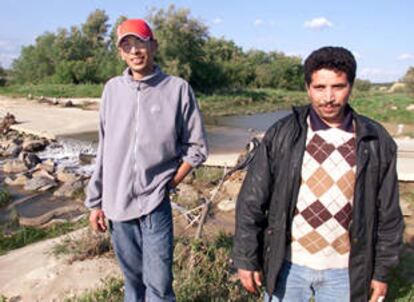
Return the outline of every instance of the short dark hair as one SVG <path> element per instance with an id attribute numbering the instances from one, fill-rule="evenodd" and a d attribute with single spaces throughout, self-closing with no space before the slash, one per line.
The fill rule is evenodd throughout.
<path id="1" fill-rule="evenodd" d="M 344 72 L 347 76 L 347 79 L 352 86 L 355 79 L 357 64 L 354 55 L 348 50 L 342 47 L 330 47 L 323 47 L 319 49 L 312 52 L 306 59 L 304 64 L 305 80 L 306 84 L 310 85 L 312 78 L 312 74 L 316 71 L 321 69 L 325 69 Z"/>

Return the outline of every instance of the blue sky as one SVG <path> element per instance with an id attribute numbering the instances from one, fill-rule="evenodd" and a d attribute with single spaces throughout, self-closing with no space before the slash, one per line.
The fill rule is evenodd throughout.
<path id="1" fill-rule="evenodd" d="M 190 9 L 191 15 L 203 21 L 209 28 L 210 35 L 230 39 L 245 50 L 253 48 L 269 51 L 274 50 L 305 57 L 313 50 L 326 45 L 344 46 L 354 52 L 358 62 L 358 77 L 377 82 L 395 81 L 402 77 L 410 66 L 414 66 L 414 0 L 350 0 L 346 1 L 304 0 L 266 0 L 246 1 L 225 0 L 195 1 L 185 0 L 169 1 L 155 0 L 151 1 L 141 0 L 73 0 L 69 1 L 57 0 L 0 0 L 0 66 L 9 67 L 13 59 L 19 55 L 21 46 L 33 44 L 36 37 L 46 31 L 54 31 L 61 26 L 67 28 L 73 25 L 79 25 L 85 21 L 90 12 L 98 8 L 104 9 L 109 16 L 111 25 L 121 15 L 132 17 L 145 17 L 151 7 L 163 8 L 173 4 L 177 7 Z"/>

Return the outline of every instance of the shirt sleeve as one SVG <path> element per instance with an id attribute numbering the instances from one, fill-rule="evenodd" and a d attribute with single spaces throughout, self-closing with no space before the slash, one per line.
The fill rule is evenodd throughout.
<path id="1" fill-rule="evenodd" d="M 183 106 L 182 110 L 183 118 L 180 140 L 180 147 L 182 155 L 182 160 L 189 163 L 191 166 L 196 167 L 202 164 L 207 159 L 208 153 L 208 149 L 203 120 L 199 107 L 192 90 L 190 86 L 186 84 L 186 88 L 182 92 L 183 103 L 182 101 Z"/>
<path id="2" fill-rule="evenodd" d="M 99 142 L 98 146 L 94 171 L 92 175 L 87 188 L 87 192 L 85 202 L 85 206 L 89 208 L 101 208 L 102 198 L 102 189 L 103 167 L 103 155 L 105 135 L 105 104 L 107 96 L 106 86 L 102 95 L 100 108 L 99 119 Z"/>

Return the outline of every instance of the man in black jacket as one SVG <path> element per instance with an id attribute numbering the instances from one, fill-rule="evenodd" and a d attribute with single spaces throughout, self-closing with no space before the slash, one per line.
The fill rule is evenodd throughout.
<path id="1" fill-rule="evenodd" d="M 236 213 L 236 231 L 234 239 L 233 259 L 243 286 L 250 292 L 256 292 L 263 279 L 266 289 L 266 300 L 279 301 L 306 301 L 314 294 L 316 301 L 382 301 L 387 293 L 387 285 L 390 269 L 397 265 L 402 242 L 403 221 L 399 203 L 398 183 L 396 171 L 396 145 L 384 128 L 374 121 L 356 113 L 348 104 L 356 72 L 356 62 L 352 53 L 342 47 L 324 47 L 313 52 L 305 61 L 305 79 L 310 105 L 293 109 L 292 114 L 274 124 L 267 132 L 252 162 L 238 198 Z"/>

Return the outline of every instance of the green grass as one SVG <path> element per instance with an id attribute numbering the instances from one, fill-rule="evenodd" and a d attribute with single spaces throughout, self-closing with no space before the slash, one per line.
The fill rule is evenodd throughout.
<path id="1" fill-rule="evenodd" d="M 197 182 L 208 183 L 212 183 L 216 182 L 222 178 L 224 169 L 219 167 L 218 167 L 199 166 L 201 167 L 198 168 L 194 171 L 195 175 L 195 181 Z"/>
<path id="2" fill-rule="evenodd" d="M 44 84 L 32 85 L 28 84 L 26 85 L 20 85 L 8 86 L 0 87 L 0 95 L 5 95 L 15 97 L 27 97 L 30 93 L 34 98 L 39 96 L 52 97 L 78 98 L 85 97 L 100 97 L 103 89 L 103 84 L 84 84 L 80 85 L 70 84 Z"/>
<path id="3" fill-rule="evenodd" d="M 175 241 L 174 264 L 174 290 L 178 301 L 183 302 L 235 301 L 257 301 L 260 297 L 254 297 L 246 293 L 241 287 L 240 283 L 233 278 L 235 272 L 231 267 L 229 260 L 230 251 L 232 245 L 230 235 L 219 234 L 213 241 L 207 242 L 196 241 L 186 238 L 179 238 Z M 123 301 L 123 284 L 120 279 L 107 279 L 102 287 L 94 291 L 89 291 L 78 297 L 68 298 L 64 301 L 73 302 Z"/>
<path id="4" fill-rule="evenodd" d="M 414 104 L 414 95 L 403 93 L 397 93 L 393 94 L 376 92 L 377 93 L 356 93 L 351 100 L 351 104 L 358 112 L 381 122 L 399 123 L 414 124 L 414 111 L 410 111 L 406 110 L 407 106 Z"/>
<path id="5" fill-rule="evenodd" d="M 200 95 L 198 99 L 201 109 L 206 116 L 220 116 L 246 114 L 252 114 L 262 112 L 267 112 L 290 109 L 294 105 L 300 105 L 308 103 L 307 102 L 306 92 L 300 92 L 271 89 L 252 89 L 248 90 L 223 92 L 210 95 Z"/>
<path id="6" fill-rule="evenodd" d="M 8 191 L 8 190 L 1 188 L 0 191 L 0 208 L 4 207 L 8 205 L 12 198 L 11 194 Z"/>
<path id="7" fill-rule="evenodd" d="M 51 227 L 43 229 L 39 229 L 31 227 L 19 227 L 15 230 L 10 232 L 6 232 L 4 227 L 0 228 L 0 256 L 10 251 L 27 245 L 36 242 L 46 239 L 51 238 L 57 237 L 85 226 L 87 225 L 87 221 L 88 220 L 84 219 L 77 222 L 73 223 L 68 222 L 54 225 Z"/>
<path id="8" fill-rule="evenodd" d="M 78 297 L 66 298 L 63 302 L 96 302 L 100 301 L 105 302 L 123 302 L 123 281 L 119 279 L 113 278 L 108 279 L 104 280 L 102 287 L 94 291 L 90 291 Z"/>
<path id="9" fill-rule="evenodd" d="M 401 260 L 399 265 L 393 272 L 389 284 L 389 292 L 387 296 L 387 301 L 405 302 L 409 302 L 414 301 L 414 254 L 411 249 L 411 252 L 407 251 L 402 255 Z"/>

